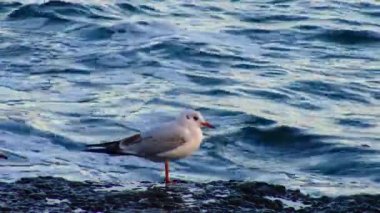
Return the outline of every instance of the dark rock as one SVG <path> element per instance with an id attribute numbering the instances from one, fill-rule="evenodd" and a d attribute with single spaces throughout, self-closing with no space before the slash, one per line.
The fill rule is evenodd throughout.
<path id="1" fill-rule="evenodd" d="M 206 210 L 210 212 L 380 212 L 380 195 L 364 195 L 342 196 L 334 198 L 324 196 L 319 198 L 313 198 L 302 193 L 298 190 L 287 190 L 283 185 L 273 185 L 261 182 L 218 181 L 207 183 L 193 183 L 185 181 L 178 181 L 174 185 L 160 186 L 150 182 L 142 182 L 140 187 L 135 190 L 116 191 L 98 190 L 107 189 L 117 185 L 108 183 L 80 182 L 68 181 L 62 178 L 44 177 L 37 178 L 23 178 L 14 183 L 0 183 L 0 212 L 72 212 L 79 209 L 89 212 L 158 212 L 162 211 L 175 212 L 198 212 Z M 300 203 L 302 206 L 288 206 L 283 200 Z"/>

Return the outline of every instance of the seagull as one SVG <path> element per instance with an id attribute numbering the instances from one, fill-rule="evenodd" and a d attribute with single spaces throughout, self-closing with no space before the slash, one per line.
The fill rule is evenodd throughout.
<path id="1" fill-rule="evenodd" d="M 104 153 L 112 155 L 131 155 L 141 157 L 156 162 L 165 162 L 165 184 L 171 183 L 169 175 L 169 161 L 184 158 L 190 155 L 200 147 L 203 138 L 202 127 L 214 128 L 215 127 L 205 120 L 200 112 L 191 109 L 187 109 L 182 111 L 176 119 L 151 129 L 145 132 L 141 132 L 120 140 L 98 144 L 93 144 L 87 145 L 85 151 L 91 152 Z"/>

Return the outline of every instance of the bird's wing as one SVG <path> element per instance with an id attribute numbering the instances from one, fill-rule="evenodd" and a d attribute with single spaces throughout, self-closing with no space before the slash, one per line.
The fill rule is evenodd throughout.
<path id="1" fill-rule="evenodd" d="M 174 123 L 169 123 L 153 129 L 145 134 L 145 136 L 138 134 L 119 140 L 105 143 L 87 145 L 85 151 L 92 152 L 105 153 L 113 155 L 135 155 L 149 158 L 159 154 L 165 152 L 172 150 L 182 145 L 187 142 L 186 138 L 188 133 L 186 128 L 179 126 Z"/>
<path id="2" fill-rule="evenodd" d="M 161 153 L 169 151 L 174 149 L 182 145 L 187 142 L 186 138 L 188 133 L 186 128 L 179 126 L 175 124 L 169 124 L 161 126 L 152 130 L 145 135 L 139 143 L 130 144 L 130 143 L 124 144 L 126 145 L 121 148 L 127 152 L 131 152 L 141 156 L 145 156 L 147 157 L 157 155 Z"/>

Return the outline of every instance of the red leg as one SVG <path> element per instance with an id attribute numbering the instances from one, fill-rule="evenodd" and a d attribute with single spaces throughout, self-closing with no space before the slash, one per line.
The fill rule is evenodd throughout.
<path id="1" fill-rule="evenodd" d="M 165 160 L 165 182 L 166 184 L 170 183 L 169 170 L 169 161 L 167 160 Z"/>

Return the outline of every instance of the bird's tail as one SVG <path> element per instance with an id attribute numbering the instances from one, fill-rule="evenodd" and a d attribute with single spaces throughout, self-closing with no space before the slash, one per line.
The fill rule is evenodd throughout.
<path id="1" fill-rule="evenodd" d="M 92 144 L 86 145 L 85 150 L 83 151 L 99 153 L 103 153 L 113 155 L 123 155 L 119 146 L 120 141 L 112 141 L 114 142 L 109 142 L 98 144 Z"/>
<path id="2" fill-rule="evenodd" d="M 91 152 L 99 153 L 103 153 L 113 155 L 133 155 L 129 153 L 124 152 L 126 151 L 121 148 L 121 145 L 125 146 L 141 138 L 139 134 L 120 140 L 97 144 L 87 144 L 84 151 Z"/>

